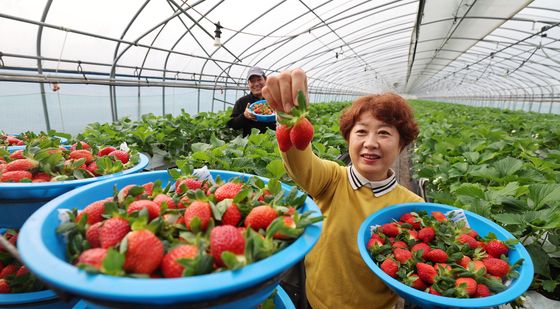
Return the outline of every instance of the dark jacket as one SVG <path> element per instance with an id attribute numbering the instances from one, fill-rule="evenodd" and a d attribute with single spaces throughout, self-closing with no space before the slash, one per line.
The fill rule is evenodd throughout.
<path id="1" fill-rule="evenodd" d="M 244 113 L 246 106 L 257 101 L 262 100 L 250 93 L 242 97 L 237 100 L 235 104 L 231 115 L 231 119 L 227 123 L 228 127 L 238 130 L 242 130 L 244 137 L 250 134 L 252 128 L 258 128 L 262 134 L 269 128 L 274 131 L 276 127 L 276 122 L 268 123 L 260 122 L 245 118 Z"/>

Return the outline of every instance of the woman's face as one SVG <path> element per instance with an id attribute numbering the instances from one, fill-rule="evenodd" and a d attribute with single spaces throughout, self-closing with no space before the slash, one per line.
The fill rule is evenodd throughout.
<path id="1" fill-rule="evenodd" d="M 349 137 L 349 154 L 353 165 L 361 175 L 372 181 L 379 181 L 388 178 L 388 171 L 397 158 L 400 152 L 400 136 L 396 127 L 385 123 L 377 119 L 371 113 L 367 112 L 362 114 L 351 130 Z"/>

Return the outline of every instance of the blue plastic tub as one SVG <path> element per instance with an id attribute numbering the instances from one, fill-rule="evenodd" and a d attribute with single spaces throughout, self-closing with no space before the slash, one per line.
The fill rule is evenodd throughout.
<path id="1" fill-rule="evenodd" d="M 472 308 L 481 308 L 494 307 L 511 301 L 522 295 L 529 287 L 533 279 L 534 271 L 532 260 L 526 249 L 519 243 L 509 250 L 510 265 L 514 263 L 521 258 L 525 259 L 519 270 L 519 277 L 513 280 L 505 291 L 488 297 L 480 298 L 463 299 L 438 296 L 417 290 L 402 283 L 386 274 L 378 267 L 369 254 L 366 248 L 367 243 L 371 235 L 370 227 L 383 224 L 399 218 L 402 214 L 413 211 L 424 210 L 428 212 L 436 211 L 447 212 L 458 208 L 446 205 L 431 203 L 405 203 L 387 207 L 372 214 L 362 223 L 358 235 L 358 245 L 361 256 L 370 269 L 396 293 L 407 301 L 425 308 L 439 307 Z M 477 231 L 481 236 L 485 236 L 490 232 L 494 233 L 498 239 L 504 240 L 515 238 L 510 233 L 493 222 L 477 214 L 464 210 L 470 227 Z"/>
<path id="2" fill-rule="evenodd" d="M 286 292 L 278 285 L 276 289 L 277 293 L 274 299 L 274 304 L 276 309 L 294 309 L 296 308 Z M 94 304 L 92 304 L 86 301 L 82 300 L 75 305 L 72 309 L 103 309 L 108 308 Z M 228 304 L 225 308 L 241 308 L 233 304 Z"/>
<path id="3" fill-rule="evenodd" d="M 58 298 L 54 292 L 50 290 L 27 293 L 9 294 L 0 294 L 0 308 L 11 308 L 34 309 L 59 309 L 72 308 L 77 300 L 71 301 L 67 303 Z"/>
<path id="4" fill-rule="evenodd" d="M 124 175 L 136 173 L 141 171 L 147 166 L 149 159 L 144 155 L 140 153 L 140 162 L 133 167 L 118 173 L 86 179 L 55 182 L 35 183 L 0 183 L 0 227 L 9 228 L 20 228 L 31 214 L 52 199 L 75 188 L 95 182 L 111 179 Z"/>
<path id="5" fill-rule="evenodd" d="M 88 184 L 118 177 L 123 175 L 132 174 L 141 171 L 148 165 L 149 161 L 146 155 L 140 153 L 140 161 L 133 167 L 117 173 L 91 178 L 77 180 L 73 180 L 54 182 L 32 183 L 0 183 L 0 205 L 7 201 L 35 200 L 42 201 L 46 201 L 78 187 Z"/>
<path id="6" fill-rule="evenodd" d="M 276 114 L 266 115 L 258 114 L 253 111 L 254 106 L 257 104 L 267 103 L 266 102 L 266 100 L 260 100 L 253 103 L 249 106 L 249 111 L 254 115 L 255 115 L 257 121 L 262 122 L 268 122 L 266 123 L 275 122 L 276 120 Z"/>
<path id="7" fill-rule="evenodd" d="M 90 203 L 112 195 L 114 184 L 121 188 L 130 184 L 142 184 L 160 179 L 164 186 L 169 182 L 175 182 L 165 170 L 129 175 L 92 184 L 78 188 L 54 199 L 38 210 L 26 221 L 19 235 L 20 253 L 28 268 L 42 280 L 61 290 L 87 300 L 92 303 L 100 304 L 149 306 L 186 305 L 197 303 L 210 303 L 227 299 L 231 302 L 238 301 L 232 296 L 250 294 L 238 304 L 240 308 L 250 308 L 263 301 L 279 283 L 280 275 L 302 259 L 318 240 L 322 226 L 321 222 L 308 226 L 302 235 L 289 246 L 272 256 L 235 271 L 227 271 L 194 277 L 171 279 L 148 279 L 116 277 L 104 275 L 91 275 L 73 266 L 65 261 L 65 246 L 62 238 L 56 234 L 55 229 L 60 223 L 58 216 L 58 209 L 83 208 Z M 214 178 L 219 175 L 224 181 L 239 175 L 247 177 L 251 175 L 225 171 L 210 171 Z M 303 207 L 303 211 L 312 210 L 319 216 L 320 212 L 315 203 L 308 196 Z M 284 188 L 289 191 L 290 187 L 284 184 Z"/>

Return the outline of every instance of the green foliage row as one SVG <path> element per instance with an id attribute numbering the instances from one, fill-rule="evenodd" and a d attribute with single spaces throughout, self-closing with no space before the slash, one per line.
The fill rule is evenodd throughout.
<path id="1" fill-rule="evenodd" d="M 231 130 L 226 125 L 232 110 L 216 113 L 202 113 L 192 116 L 185 112 L 176 117 L 170 115 L 158 116 L 151 114 L 143 115 L 139 121 L 133 121 L 128 118 L 124 118 L 114 123 L 92 123 L 76 138 L 94 144 L 118 145 L 125 142 L 132 148 L 148 154 L 153 157 L 161 156 L 168 166 L 173 166 L 177 160 L 182 160 L 192 167 L 197 168 L 205 165 L 209 168 L 248 173 L 271 178 L 277 178 L 287 183 L 292 183 L 285 171 L 278 151 L 274 130 L 260 134 L 256 129 L 249 137 L 242 138 L 239 131 Z M 338 131 L 338 119 L 340 112 L 349 103 L 334 103 L 332 104 L 313 104 L 310 115 L 316 131 L 313 146 L 316 153 L 323 158 L 337 161 L 341 154 L 346 152 L 346 144 Z"/>
<path id="2" fill-rule="evenodd" d="M 431 199 L 435 202 L 452 205 L 472 211 L 497 222 L 522 241 L 532 257 L 536 273 L 533 288 L 542 288 L 549 292 L 554 291 L 560 282 L 556 274 L 560 273 L 560 151 L 558 147 L 560 143 L 560 116 L 485 108 L 480 108 L 424 101 L 418 101 L 413 103 L 421 131 L 414 153 L 413 163 L 415 178 L 428 178 L 427 190 Z"/>

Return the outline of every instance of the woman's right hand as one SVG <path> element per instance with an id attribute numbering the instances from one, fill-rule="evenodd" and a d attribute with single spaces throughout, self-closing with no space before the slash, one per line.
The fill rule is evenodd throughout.
<path id="1" fill-rule="evenodd" d="M 297 100 L 298 92 L 301 90 L 305 96 L 307 103 L 308 101 L 307 77 L 305 73 L 302 69 L 298 68 L 297 69 L 285 71 L 276 76 L 270 76 L 267 78 L 266 85 L 262 91 L 264 97 L 270 106 L 276 113 L 281 112 L 290 113 L 291 109 L 298 104 Z"/>

